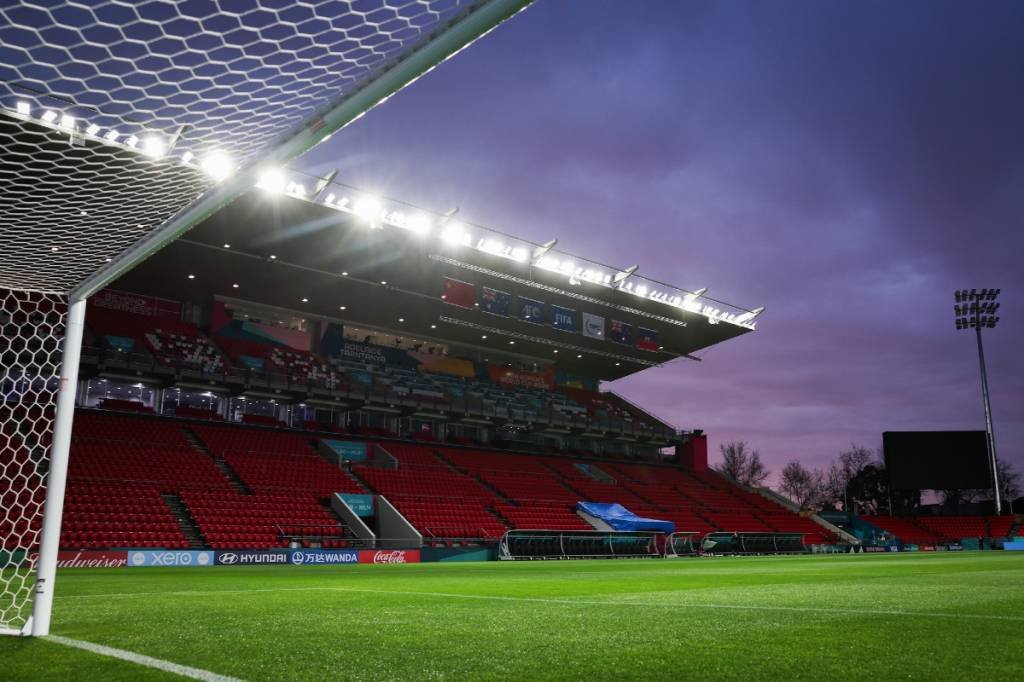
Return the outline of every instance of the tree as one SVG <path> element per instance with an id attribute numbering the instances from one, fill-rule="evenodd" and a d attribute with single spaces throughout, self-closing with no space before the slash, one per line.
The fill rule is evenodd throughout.
<path id="1" fill-rule="evenodd" d="M 1000 492 L 1004 505 L 1011 502 L 1021 493 L 1021 475 L 1007 459 L 997 459 L 997 465 Z M 962 503 L 969 503 L 983 501 L 991 501 L 993 497 L 991 488 L 942 490 L 942 506 L 955 511 Z"/>
<path id="2" fill-rule="evenodd" d="M 761 460 L 759 452 L 755 450 L 751 451 L 744 441 L 733 441 L 719 446 L 723 462 L 714 468 L 719 472 L 747 486 L 761 486 L 770 473 Z"/>
<path id="3" fill-rule="evenodd" d="M 798 504 L 803 509 L 819 510 L 827 497 L 826 490 L 826 477 L 823 471 L 819 469 L 809 469 L 805 467 L 797 460 L 792 460 L 782 469 L 779 487 L 780 491 Z"/>
<path id="4" fill-rule="evenodd" d="M 849 481 L 848 496 L 852 513 L 860 514 L 886 514 L 891 511 L 893 515 L 912 514 L 920 505 L 920 490 L 891 490 L 889 486 L 889 476 L 882 462 L 877 461 L 867 465 Z"/>
<path id="5" fill-rule="evenodd" d="M 851 443 L 850 449 L 840 453 L 838 459 L 832 463 L 825 477 L 825 504 L 829 504 L 837 507 L 841 502 L 844 511 L 851 511 L 851 501 L 849 495 L 850 482 L 868 466 L 881 463 L 870 449 Z"/>

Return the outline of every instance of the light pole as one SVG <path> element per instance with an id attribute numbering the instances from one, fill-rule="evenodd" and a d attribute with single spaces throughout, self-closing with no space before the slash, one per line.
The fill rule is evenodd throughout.
<path id="1" fill-rule="evenodd" d="M 981 333 L 983 328 L 991 329 L 995 328 L 1000 318 L 996 315 L 1000 305 L 996 300 L 1001 290 L 997 289 L 968 290 L 964 289 L 955 291 L 955 300 L 956 330 L 975 329 L 978 348 L 982 393 L 985 417 L 989 466 L 992 478 L 995 514 L 1001 514 L 1001 493 L 999 485 L 997 459 L 992 422 L 992 417 Z"/>

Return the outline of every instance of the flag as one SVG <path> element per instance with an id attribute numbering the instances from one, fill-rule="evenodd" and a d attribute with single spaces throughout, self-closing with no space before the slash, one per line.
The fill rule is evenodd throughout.
<path id="1" fill-rule="evenodd" d="M 501 316 L 508 316 L 509 312 L 511 297 L 509 293 L 504 292 L 486 287 L 482 287 L 480 299 L 480 307 L 482 311 Z"/>
<path id="2" fill-rule="evenodd" d="M 608 336 L 614 342 L 627 345 L 632 345 L 633 339 L 633 329 L 631 325 L 617 320 L 612 320 L 610 324 L 610 328 Z"/>
<path id="3" fill-rule="evenodd" d="M 543 324 L 543 308 L 544 304 L 542 302 L 518 296 L 517 299 L 517 315 L 519 319 L 536 324 Z"/>
<path id="4" fill-rule="evenodd" d="M 474 308 L 475 298 L 475 288 L 473 284 L 445 277 L 444 277 L 442 299 L 447 303 L 469 309 Z"/>
<path id="5" fill-rule="evenodd" d="M 637 327 L 636 348 L 649 351 L 655 351 L 659 350 L 658 337 L 658 333 L 654 330 Z"/>
<path id="6" fill-rule="evenodd" d="M 604 339 L 605 336 L 604 331 L 605 322 L 603 317 L 587 313 L 583 313 L 583 336 L 598 339 Z"/>
<path id="7" fill-rule="evenodd" d="M 551 305 L 552 317 L 551 324 L 557 329 L 575 332 L 577 328 L 576 317 L 576 310 Z"/>

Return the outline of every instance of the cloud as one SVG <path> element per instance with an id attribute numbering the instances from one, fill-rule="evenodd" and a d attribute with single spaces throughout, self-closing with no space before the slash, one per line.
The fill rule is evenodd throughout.
<path id="1" fill-rule="evenodd" d="M 650 370 L 619 382 L 614 388 L 682 426 L 705 428 L 715 440 L 747 438 L 778 468 L 793 456 L 822 464 L 853 440 L 874 447 L 886 428 L 980 428 L 982 424 L 974 340 L 952 329 L 952 290 L 962 287 L 1003 287 L 1003 321 L 987 337 L 999 452 L 1024 468 L 1024 378 L 1013 346 L 1024 330 L 1021 217 L 1024 213 L 1023 48 L 1024 4 L 1012 2 L 715 3 L 596 3 L 583 1 L 538 3 L 302 160 L 309 167 L 341 167 L 343 180 L 441 210 L 458 204 L 466 218 L 541 242 L 555 235 L 567 249 L 617 266 L 639 262 L 643 273 L 690 288 L 705 286 L 722 299 L 768 307 L 757 333 L 710 350 L 703 361 Z"/>

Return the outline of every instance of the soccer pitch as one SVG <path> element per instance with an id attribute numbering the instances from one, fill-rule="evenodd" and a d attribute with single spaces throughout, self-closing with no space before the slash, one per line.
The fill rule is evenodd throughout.
<path id="1" fill-rule="evenodd" d="M 218 674 L 250 680 L 443 678 L 674 679 L 689 677 L 843 679 L 1018 677 L 1024 665 L 1020 636 L 1024 623 L 1024 555 L 994 552 L 656 560 L 370 565 L 327 567 L 230 567 L 179 569 L 77 569 L 61 571 L 54 613 L 54 633 Z M 44 640 L 0 638 L 0 679 L 182 679 L 175 675 Z"/>

